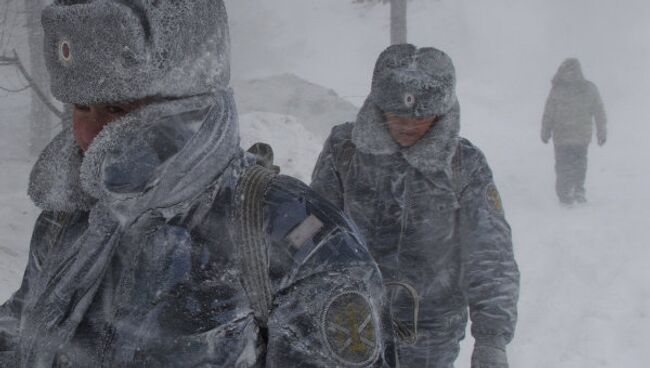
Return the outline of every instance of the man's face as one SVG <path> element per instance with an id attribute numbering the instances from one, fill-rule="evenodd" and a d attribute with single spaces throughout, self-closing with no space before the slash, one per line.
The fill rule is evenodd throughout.
<path id="1" fill-rule="evenodd" d="M 403 147 L 408 147 L 413 145 L 419 141 L 428 131 L 434 123 L 438 121 L 438 117 L 434 116 L 424 117 L 419 117 L 401 116 L 390 113 L 386 113 L 386 117 L 390 134 L 399 145 Z"/>
<path id="2" fill-rule="evenodd" d="M 130 112 L 146 104 L 146 100 L 140 100 L 135 102 L 125 103 L 105 104 L 83 105 L 74 104 L 73 115 L 73 129 L 75 140 L 84 153 L 96 137 L 106 125 L 124 116 Z"/>

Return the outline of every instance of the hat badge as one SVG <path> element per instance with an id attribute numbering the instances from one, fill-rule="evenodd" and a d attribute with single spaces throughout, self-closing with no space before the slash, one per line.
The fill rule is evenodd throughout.
<path id="1" fill-rule="evenodd" d="M 72 49 L 70 41 L 66 40 L 63 40 L 59 42 L 59 49 L 58 47 L 59 56 L 61 60 L 64 64 L 68 64 L 71 63 L 72 59 Z"/>
<path id="2" fill-rule="evenodd" d="M 406 93 L 404 96 L 404 104 L 408 107 L 410 108 L 414 106 L 416 102 L 416 98 L 415 98 L 414 94 L 410 93 Z"/>

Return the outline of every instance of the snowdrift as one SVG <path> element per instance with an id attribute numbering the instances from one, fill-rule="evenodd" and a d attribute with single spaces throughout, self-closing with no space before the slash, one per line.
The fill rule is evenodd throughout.
<path id="1" fill-rule="evenodd" d="M 240 114 L 251 112 L 267 112 L 293 116 L 308 130 L 315 135 L 321 137 L 326 137 L 333 126 L 339 124 L 354 120 L 359 109 L 338 95 L 332 90 L 314 83 L 309 82 L 292 74 L 273 75 L 267 78 L 233 82 L 233 88 L 235 92 L 235 97 Z"/>

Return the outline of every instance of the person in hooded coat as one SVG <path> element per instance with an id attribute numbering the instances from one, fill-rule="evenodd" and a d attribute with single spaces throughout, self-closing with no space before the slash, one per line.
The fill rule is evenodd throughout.
<path id="1" fill-rule="evenodd" d="M 542 122 L 541 139 L 546 144 L 553 138 L 556 163 L 556 192 L 561 204 L 566 205 L 586 202 L 585 178 L 586 179 L 588 147 L 592 141 L 594 121 L 596 126 L 597 143 L 601 146 L 605 144 L 607 139 L 607 120 L 605 110 L 597 88 L 593 82 L 586 80 L 582 72 L 579 60 L 570 57 L 562 63 L 552 81 L 552 88 L 546 103 Z"/>
<path id="2" fill-rule="evenodd" d="M 380 54 L 375 67 L 370 94 L 354 122 L 334 127 L 320 155 L 312 176 L 312 188 L 344 210 L 358 226 L 390 289 L 393 313 L 402 341 L 400 345 L 400 363 L 402 367 L 433 368 L 451 368 L 459 353 L 459 343 L 464 337 L 469 308 L 475 345 L 471 367 L 507 367 L 506 346 L 513 338 L 517 313 L 519 274 L 513 254 L 510 229 L 489 166 L 481 151 L 459 135 L 459 105 L 455 93 L 455 71 L 451 60 L 443 51 L 404 44 L 391 46 Z"/>
<path id="3" fill-rule="evenodd" d="M 239 148 L 238 121 L 229 79 L 229 41 L 226 12 L 222 0 L 147 0 L 132 2 L 116 0 L 59 0 L 44 9 L 45 53 L 55 98 L 74 105 L 73 115 L 40 156 L 30 176 L 29 195 L 42 211 L 35 224 L 27 266 L 20 289 L 0 308 L 0 367 L 93 367 L 393 367 L 396 361 L 392 330 L 381 274 L 350 222 L 337 210 L 299 181 L 265 170 Z"/>

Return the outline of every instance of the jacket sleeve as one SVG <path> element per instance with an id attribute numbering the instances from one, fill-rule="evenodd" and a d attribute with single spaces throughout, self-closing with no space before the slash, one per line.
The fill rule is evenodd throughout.
<path id="1" fill-rule="evenodd" d="M 52 215 L 43 212 L 38 218 L 33 232 L 28 259 L 27 266 L 25 270 L 20 288 L 0 307 L 0 362 L 2 367 L 12 367 L 16 364 L 15 359 L 15 355 L 20 332 L 19 327 L 26 295 L 28 292 L 32 283 L 37 277 L 40 271 L 41 265 L 46 256 L 47 248 L 45 236 L 48 232 L 48 228 L 51 226 L 48 220 Z"/>
<path id="2" fill-rule="evenodd" d="M 325 143 L 322 151 L 320 154 L 312 174 L 312 179 L 311 186 L 313 190 L 334 204 L 340 209 L 344 208 L 343 190 L 341 180 L 336 168 L 336 162 L 332 145 L 333 136 L 330 136 Z"/>
<path id="3" fill-rule="evenodd" d="M 281 212 L 289 211 L 289 215 L 276 213 L 272 224 L 273 232 L 271 250 L 269 256 L 273 295 L 272 307 L 267 324 L 268 337 L 266 360 L 266 367 L 273 368 L 296 367 L 306 368 L 343 367 L 395 367 L 395 348 L 388 304 L 385 298 L 383 283 L 380 271 L 363 243 L 340 212 L 317 196 L 313 196 L 308 188 L 296 184 L 294 193 L 303 192 L 307 195 L 284 200 L 277 196 L 272 202 L 281 204 Z"/>
<path id="4" fill-rule="evenodd" d="M 607 119 L 605 109 L 599 92 L 597 87 L 592 83 L 594 96 L 593 99 L 593 104 L 592 109 L 595 122 L 596 126 L 596 130 L 598 137 L 607 137 Z"/>
<path id="5" fill-rule="evenodd" d="M 512 340 L 517 318 L 517 305 L 519 290 L 519 274 L 518 267 L 514 259 L 510 227 L 506 221 L 500 197 L 493 180 L 491 171 L 481 153 L 466 187 L 462 191 L 460 200 L 461 206 L 459 219 L 464 288 L 469 305 L 472 324 L 472 333 L 478 343 L 485 342 L 493 345 L 504 346 Z"/>
<path id="6" fill-rule="evenodd" d="M 543 141 L 547 141 L 552 137 L 552 133 L 555 125 L 555 115 L 556 103 L 552 89 L 546 101 L 542 122 L 541 137 Z"/>

